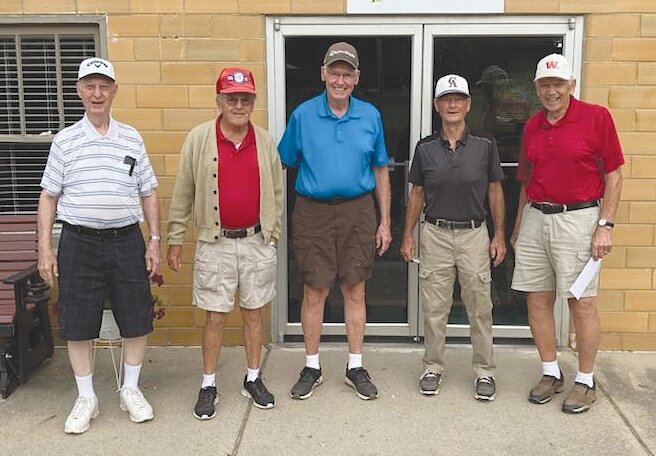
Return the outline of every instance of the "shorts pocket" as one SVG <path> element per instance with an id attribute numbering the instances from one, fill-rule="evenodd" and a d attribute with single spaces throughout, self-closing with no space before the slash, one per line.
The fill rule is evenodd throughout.
<path id="1" fill-rule="evenodd" d="M 194 287 L 200 289 L 215 291 L 219 291 L 219 277 L 220 269 L 219 265 L 210 263 L 197 259 L 195 263 L 194 272 Z"/>
<path id="2" fill-rule="evenodd" d="M 276 258 L 275 255 L 272 259 L 258 262 L 255 267 L 255 285 L 258 304 L 264 304 L 271 300 L 275 296 L 276 274 Z"/>
<path id="3" fill-rule="evenodd" d="M 482 270 L 477 273 L 478 276 L 481 282 L 485 284 L 488 284 L 492 282 L 491 271 L 488 266 Z"/>

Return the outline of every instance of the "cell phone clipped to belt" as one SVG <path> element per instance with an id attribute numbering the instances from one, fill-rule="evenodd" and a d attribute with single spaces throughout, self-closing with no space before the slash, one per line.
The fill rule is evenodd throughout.
<path id="1" fill-rule="evenodd" d="M 136 159 L 130 156 L 125 156 L 124 160 L 124 164 L 128 164 L 130 165 L 129 174 L 130 178 L 133 174 L 134 168 L 136 163 Z"/>

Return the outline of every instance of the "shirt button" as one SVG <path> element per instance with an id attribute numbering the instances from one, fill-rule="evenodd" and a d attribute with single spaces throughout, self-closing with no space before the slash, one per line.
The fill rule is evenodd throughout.
<path id="1" fill-rule="evenodd" d="M 215 189 L 213 192 L 216 196 L 217 192 Z"/>
<path id="2" fill-rule="evenodd" d="M 216 156 L 215 158 L 212 160 L 216 162 L 217 160 Z"/>
<path id="3" fill-rule="evenodd" d="M 215 174 L 213 174 L 213 177 L 215 178 L 218 176 Z"/>
<path id="4" fill-rule="evenodd" d="M 215 225 L 218 226 L 219 226 L 219 222 L 215 222 Z"/>
<path id="5" fill-rule="evenodd" d="M 218 236 L 214 236 L 214 239 L 217 240 L 220 238 Z"/>
<path id="6" fill-rule="evenodd" d="M 218 207 L 215 206 L 214 209 L 215 211 L 218 210 Z"/>

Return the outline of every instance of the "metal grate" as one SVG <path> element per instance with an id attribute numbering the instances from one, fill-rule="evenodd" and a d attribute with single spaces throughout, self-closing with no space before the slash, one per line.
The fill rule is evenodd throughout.
<path id="1" fill-rule="evenodd" d="M 83 26 L 84 32 L 75 33 L 75 27 L 44 26 L 30 31 L 16 30 L 12 33 L 0 32 L 0 213 L 32 212 L 36 210 L 40 189 L 39 183 L 45 166 L 52 137 L 63 128 L 77 122 L 83 115 L 84 109 L 76 93 L 77 69 L 81 60 L 97 55 L 97 32 L 89 31 L 89 26 Z"/>

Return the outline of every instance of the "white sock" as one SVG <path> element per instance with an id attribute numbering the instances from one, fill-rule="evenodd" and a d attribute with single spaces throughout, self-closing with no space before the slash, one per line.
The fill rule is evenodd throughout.
<path id="1" fill-rule="evenodd" d="M 352 369 L 356 368 L 361 367 L 363 366 L 362 361 L 362 355 L 361 353 L 355 354 L 357 353 L 350 353 L 349 351 L 348 369 Z"/>
<path id="2" fill-rule="evenodd" d="M 594 385 L 593 373 L 585 373 L 578 371 L 575 378 L 575 382 L 585 384 L 592 388 Z"/>
<path id="3" fill-rule="evenodd" d="M 255 369 L 247 368 L 247 382 L 252 382 L 256 380 L 259 376 L 260 369 L 258 368 Z"/>
<path id="4" fill-rule="evenodd" d="M 138 384 L 140 372 L 142 364 L 134 366 L 124 363 L 124 376 L 123 387 L 132 389 L 139 392 Z"/>
<path id="5" fill-rule="evenodd" d="M 319 356 L 318 352 L 317 354 L 313 355 L 307 355 L 306 353 L 306 367 L 308 367 L 316 369 L 320 369 Z"/>
<path id="6" fill-rule="evenodd" d="M 542 362 L 542 367 L 543 375 L 548 375 L 560 379 L 561 377 L 561 371 L 557 360 L 549 362 Z"/>
<path id="7" fill-rule="evenodd" d="M 75 378 L 78 390 L 78 396 L 83 397 L 92 398 L 96 398 L 95 392 L 93 386 L 93 374 L 90 374 L 86 376 L 79 376 L 75 375 Z"/>
<path id="8" fill-rule="evenodd" d="M 216 373 L 211 373 L 213 374 L 203 374 L 202 382 L 201 384 L 201 388 L 216 386 Z"/>

